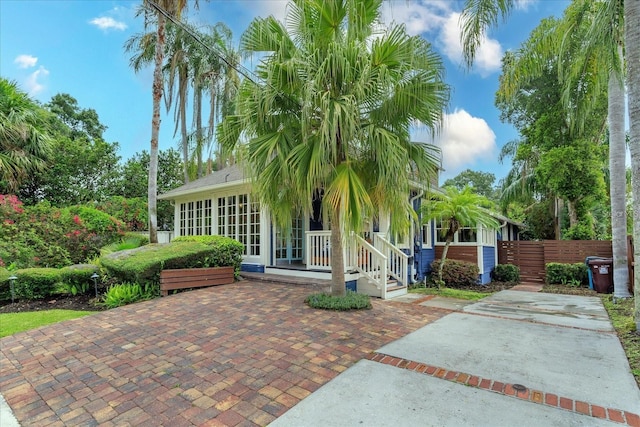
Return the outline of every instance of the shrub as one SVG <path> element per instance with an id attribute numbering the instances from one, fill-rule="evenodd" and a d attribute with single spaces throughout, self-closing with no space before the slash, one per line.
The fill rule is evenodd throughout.
<path id="1" fill-rule="evenodd" d="M 61 269 L 61 286 L 58 288 L 67 293 L 73 295 L 84 294 L 93 288 L 94 281 L 91 277 L 94 273 L 98 273 L 99 268 L 97 266 L 90 264 L 78 264 Z"/>
<path id="2" fill-rule="evenodd" d="M 545 267 L 546 273 L 546 282 L 549 284 L 562 284 L 576 286 L 588 286 L 588 267 L 583 263 L 568 264 L 560 263 L 547 263 Z"/>
<path id="3" fill-rule="evenodd" d="M 144 237 L 140 235 L 135 235 L 135 233 L 127 233 L 121 240 L 120 242 L 115 242 L 101 248 L 100 253 L 103 256 L 107 254 L 124 250 L 133 249 L 137 248 L 144 245 L 148 244 L 148 238 L 146 238 L 146 243 Z"/>
<path id="4" fill-rule="evenodd" d="M 141 198 L 125 198 L 121 196 L 114 196 L 109 199 L 96 205 L 96 208 L 107 213 L 125 223 L 127 229 L 135 231 L 140 230 L 144 230 L 147 228 L 148 216 L 147 202 Z"/>
<path id="5" fill-rule="evenodd" d="M 211 266 L 207 265 L 207 261 L 215 252 L 216 248 L 197 242 L 173 242 L 166 244 L 151 244 L 139 248 L 111 253 L 101 258 L 101 264 L 108 274 L 121 282 L 144 283 L 148 282 L 159 283 L 159 273 L 164 269 L 193 268 Z"/>
<path id="6" fill-rule="evenodd" d="M 107 291 L 104 297 L 103 305 L 110 309 L 124 305 L 154 298 L 159 294 L 159 288 L 152 284 L 146 284 L 144 285 L 128 283 L 112 285 Z"/>
<path id="7" fill-rule="evenodd" d="M 345 296 L 334 296 L 323 293 L 309 295 L 304 301 L 312 308 L 343 311 L 365 309 L 370 309 L 371 307 L 370 296 L 363 294 L 359 294 L 348 290 Z"/>
<path id="8" fill-rule="evenodd" d="M 478 285 L 479 269 L 476 264 L 461 261 L 446 259 L 445 261 L 442 278 L 445 286 L 452 288 Z M 431 263 L 431 269 L 432 279 L 438 280 L 437 275 L 441 260 L 436 260 Z"/>
<path id="9" fill-rule="evenodd" d="M 513 282 L 520 283 L 519 267 L 515 265 L 511 264 L 499 264 L 494 267 L 491 273 L 492 280 L 499 282 Z"/>
<path id="10" fill-rule="evenodd" d="M 49 296 L 53 294 L 56 288 L 56 284 L 62 281 L 61 270 L 53 268 L 30 268 L 15 271 L 14 273 L 17 278 L 15 282 L 15 294 L 17 299 L 41 299 Z"/>
<path id="11" fill-rule="evenodd" d="M 212 267 L 233 266 L 237 276 L 240 270 L 242 260 L 242 256 L 244 252 L 244 245 L 236 240 L 223 236 L 213 236 L 206 235 L 202 236 L 180 236 L 173 240 L 173 242 L 198 242 L 214 248 L 214 252 L 209 257 L 203 267 Z"/>

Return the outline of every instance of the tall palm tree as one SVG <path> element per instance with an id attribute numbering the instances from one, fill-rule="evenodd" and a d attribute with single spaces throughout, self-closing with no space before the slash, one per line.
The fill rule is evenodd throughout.
<path id="1" fill-rule="evenodd" d="M 256 193 L 280 226 L 287 229 L 295 212 L 311 211 L 313 196 L 320 190 L 324 190 L 323 207 L 331 224 L 332 294 L 345 294 L 343 244 L 349 232 L 362 229 L 364 217 L 372 217 L 378 208 L 391 213 L 391 233 L 409 229 L 411 208 L 408 197 L 411 178 L 426 182 L 437 172 L 438 160 L 436 147 L 410 142 L 409 127 L 417 121 L 434 130 L 438 129 L 450 90 L 443 81 L 443 66 L 440 58 L 423 38 L 408 36 L 403 26 L 394 26 L 378 34 L 381 0 L 351 0 L 321 1 L 295 0 L 290 3 L 285 25 L 272 17 L 255 19 L 241 37 L 241 51 L 266 54 L 256 70 L 259 81 L 243 81 L 236 102 L 236 113 L 226 117 L 219 128 L 219 140 L 228 151 L 238 147 L 254 180 Z"/>
<path id="2" fill-rule="evenodd" d="M 632 1 L 625 1 L 624 6 L 627 77 L 629 118 L 630 124 L 630 142 L 633 202 L 633 222 L 634 260 L 640 260 L 640 127 L 640 7 L 640 2 Z M 640 332 L 640 268 L 636 266 L 634 272 L 635 316 L 636 330 Z"/>
<path id="3" fill-rule="evenodd" d="M 24 92 L 20 90 L 15 82 L 0 78 L 0 192 L 17 192 L 23 179 L 27 178 L 32 172 L 40 171 L 44 169 L 52 153 L 53 147 L 53 141 L 47 130 L 46 123 L 45 110 L 40 107 Z"/>
<path id="4" fill-rule="evenodd" d="M 610 192 L 614 277 L 614 295 L 621 298 L 629 297 L 628 286 L 629 279 L 626 234 L 625 152 L 624 119 L 623 27 L 624 17 L 622 0 L 599 2 L 591 0 L 574 0 L 560 21 L 546 20 L 547 25 L 538 27 L 525 47 L 518 51 L 518 61 L 512 62 L 511 72 L 506 75 L 507 82 L 504 86 L 507 97 L 517 90 L 518 82 L 539 75 L 552 57 L 559 58 L 560 79 L 565 86 L 564 99 L 574 126 L 573 130 L 579 133 L 584 127 L 603 92 L 607 91 L 608 100 Z M 496 25 L 499 17 L 506 17 L 515 3 L 510 0 L 469 0 L 461 18 L 463 48 L 468 64 L 472 62 L 476 51 L 488 27 Z"/>
<path id="5" fill-rule="evenodd" d="M 444 194 L 436 193 L 431 194 L 432 201 L 421 208 L 423 221 L 435 220 L 440 222 L 445 242 L 438 271 L 438 289 L 443 285 L 442 275 L 449 247 L 453 241 L 456 233 L 465 227 L 476 227 L 481 226 L 492 229 L 497 229 L 500 223 L 483 207 L 491 204 L 485 197 L 475 194 L 472 188 L 467 186 L 463 190 L 459 190 L 455 187 L 451 186 L 443 188 Z"/>
<path id="6" fill-rule="evenodd" d="M 148 187 L 149 238 L 151 243 L 157 243 L 157 185 L 158 163 L 158 141 L 160 125 L 160 104 L 163 94 L 163 74 L 164 54 L 166 39 L 166 16 L 179 19 L 182 13 L 187 7 L 187 0 L 158 0 L 154 2 L 150 0 L 142 0 L 145 7 L 145 16 L 156 19 L 145 19 L 145 25 L 155 24 L 156 33 L 154 55 L 154 67 L 152 91 L 153 108 L 152 112 L 149 173 Z M 198 4 L 196 0 L 192 3 L 196 8 Z"/>

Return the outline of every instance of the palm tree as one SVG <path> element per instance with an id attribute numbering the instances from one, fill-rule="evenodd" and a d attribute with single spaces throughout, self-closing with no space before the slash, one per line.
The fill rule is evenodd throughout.
<path id="1" fill-rule="evenodd" d="M 559 78 L 564 86 L 564 101 L 573 125 L 571 130 L 580 133 L 596 108 L 600 96 L 605 90 L 608 96 L 610 195 L 614 274 L 614 296 L 621 298 L 629 297 L 628 286 L 628 263 L 626 239 L 625 144 L 624 128 L 623 47 L 623 1 L 596 2 L 592 0 L 574 0 L 560 21 L 546 20 L 532 33 L 532 37 L 517 54 L 517 60 L 511 62 L 511 70 L 506 74 L 503 88 L 506 96 L 513 96 L 521 81 L 538 76 L 553 58 L 559 58 Z M 462 17 L 464 53 L 470 65 L 487 27 L 497 24 L 498 16 L 506 17 L 513 6 L 513 1 L 481 0 L 474 2 L 468 2 Z"/>
<path id="2" fill-rule="evenodd" d="M 435 220 L 440 222 L 445 242 L 438 271 L 438 289 L 443 285 L 442 275 L 449 247 L 453 241 L 456 233 L 462 228 L 467 227 L 475 228 L 481 226 L 492 229 L 497 229 L 500 223 L 483 207 L 491 204 L 485 197 L 475 194 L 472 188 L 467 186 L 463 190 L 459 190 L 455 187 L 451 186 L 443 188 L 444 194 L 436 193 L 431 194 L 432 201 L 421 208 L 422 217 L 424 222 Z"/>
<path id="3" fill-rule="evenodd" d="M 166 39 L 165 29 L 167 17 L 179 19 L 182 13 L 187 7 L 187 0 L 157 0 L 153 3 L 149 0 L 142 0 L 145 7 L 145 15 L 150 14 L 154 19 L 146 19 L 145 26 L 154 22 L 156 29 L 154 52 L 154 68 L 152 90 L 153 109 L 151 127 L 150 155 L 148 189 L 149 238 L 151 243 L 157 243 L 157 185 L 158 163 L 158 140 L 160 125 L 160 104 L 163 93 L 163 76 L 164 54 Z M 193 4 L 197 9 L 198 1 L 194 0 Z"/>
<path id="4" fill-rule="evenodd" d="M 284 230 L 289 228 L 293 213 L 311 211 L 314 194 L 324 190 L 323 206 L 331 225 L 332 294 L 345 294 L 343 244 L 349 232 L 362 230 L 363 220 L 379 210 L 391 212 L 391 233 L 401 233 L 409 228 L 412 209 L 408 201 L 410 181 L 415 179 L 425 183 L 438 171 L 437 149 L 429 145 L 410 142 L 409 127 L 417 121 L 434 130 L 439 127 L 443 109 L 448 102 L 449 89 L 443 81 L 443 66 L 440 58 L 423 38 L 408 36 L 403 26 L 394 26 L 378 34 L 381 0 L 357 0 L 315 1 L 295 0 L 289 4 L 286 26 L 272 17 L 255 19 L 241 38 L 241 50 L 249 54 L 262 53 L 266 55 L 257 68 L 258 81 L 244 80 L 236 100 L 236 113 L 226 117 L 219 128 L 219 140 L 228 151 L 237 148 L 255 182 L 254 191 L 270 210 L 272 217 Z"/>
<path id="5" fill-rule="evenodd" d="M 640 24 L 640 2 L 632 1 L 624 1 L 625 36 L 627 75 L 628 101 L 630 128 L 629 136 L 630 140 L 633 204 L 633 222 L 634 260 L 640 259 L 640 141 Z M 636 330 L 640 332 L 640 269 L 636 266 L 634 273 L 635 315 Z"/>
<path id="6" fill-rule="evenodd" d="M 27 94 L 19 89 L 16 83 L 0 77 L 0 191 L 17 192 L 22 181 L 34 172 L 43 170 L 52 153 L 53 147 L 53 141 L 47 132 L 45 111 L 29 98 Z"/>

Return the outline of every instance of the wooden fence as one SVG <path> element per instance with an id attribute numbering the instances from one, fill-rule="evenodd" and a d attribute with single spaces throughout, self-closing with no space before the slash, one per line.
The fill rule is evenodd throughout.
<path id="1" fill-rule="evenodd" d="M 606 258 L 612 258 L 612 247 L 610 241 L 579 241 L 557 240 L 546 240 L 542 241 L 498 241 L 498 263 L 503 264 L 516 264 L 520 269 L 521 282 L 545 282 L 545 265 L 550 262 L 567 263 L 575 263 L 584 262 L 587 256 L 596 256 Z"/>

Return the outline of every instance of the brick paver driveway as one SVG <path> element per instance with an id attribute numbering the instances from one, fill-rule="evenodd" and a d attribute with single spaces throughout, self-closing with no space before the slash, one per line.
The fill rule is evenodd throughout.
<path id="1" fill-rule="evenodd" d="M 193 291 L 108 311 L 4 338 L 0 342 L 0 390 L 23 426 L 94 425 L 118 426 L 266 425 L 324 384 L 377 348 L 443 316 L 448 312 L 412 304 L 373 300 L 373 310 L 339 313 L 310 309 L 303 302 L 312 287 L 245 282 L 234 284 Z"/>

